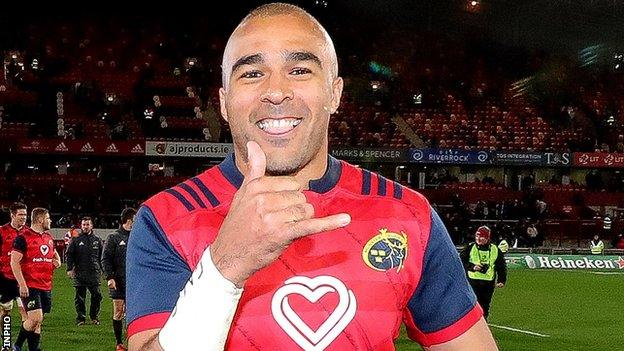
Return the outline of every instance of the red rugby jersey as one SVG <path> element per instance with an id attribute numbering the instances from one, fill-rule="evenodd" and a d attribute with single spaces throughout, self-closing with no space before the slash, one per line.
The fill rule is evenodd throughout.
<path id="1" fill-rule="evenodd" d="M 406 325 L 410 337 L 423 345 L 443 343 L 462 334 L 478 321 L 482 312 L 468 283 L 458 255 L 439 217 L 421 194 L 375 174 L 329 157 L 328 169 L 321 179 L 311 181 L 305 195 L 319 217 L 342 212 L 350 213 L 353 221 L 346 227 L 305 237 L 294 241 L 276 261 L 252 275 L 246 283 L 228 337 L 226 350 L 393 350 L 402 322 Z M 221 164 L 146 201 L 139 211 L 130 238 L 127 256 L 127 296 L 129 335 L 149 329 L 163 327 L 175 305 L 179 295 L 206 248 L 215 238 L 243 177 L 230 154 Z M 209 316 L 198 316 L 196 323 Z"/>
<path id="2" fill-rule="evenodd" d="M 24 255 L 21 261 L 21 267 L 24 278 L 28 287 L 48 291 L 52 290 L 52 279 L 54 268 L 53 260 L 55 255 L 53 239 L 49 232 L 38 233 L 29 228 L 25 232 L 17 236 L 13 245 L 13 250 L 21 253 Z"/>
<path id="3" fill-rule="evenodd" d="M 8 279 L 16 280 L 12 272 L 10 264 L 10 254 L 13 249 L 13 244 L 16 237 L 21 233 L 28 229 L 28 226 L 24 226 L 18 230 L 8 223 L 0 227 L 0 246 L 1 244 L 0 253 L 0 272 Z"/>

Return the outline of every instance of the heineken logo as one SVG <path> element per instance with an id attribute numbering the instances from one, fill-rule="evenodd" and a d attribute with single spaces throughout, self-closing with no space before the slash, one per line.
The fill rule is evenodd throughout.
<path id="1" fill-rule="evenodd" d="M 533 255 L 510 255 L 506 257 L 506 263 L 509 268 L 549 269 L 585 269 L 590 270 L 594 269 L 603 270 L 619 270 L 624 269 L 624 258 L 620 256 L 597 256 L 553 255 Z"/>

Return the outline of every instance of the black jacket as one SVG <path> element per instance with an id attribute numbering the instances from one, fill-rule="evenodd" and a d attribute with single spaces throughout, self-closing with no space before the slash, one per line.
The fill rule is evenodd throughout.
<path id="1" fill-rule="evenodd" d="M 495 277 L 493 282 L 506 283 L 507 273 L 507 269 L 504 254 L 497 246 L 498 255 L 494 265 Z M 463 264 L 466 271 L 473 271 L 475 265 L 469 262 L 470 258 L 470 253 L 473 246 L 477 244 L 473 242 L 466 246 L 460 255 Z M 495 245 L 491 243 L 484 247 L 477 247 L 481 250 L 489 250 L 491 245 Z"/>
<path id="2" fill-rule="evenodd" d="M 79 236 L 72 239 L 67 250 L 66 257 L 68 271 L 74 270 L 75 274 L 74 282 L 74 286 L 79 286 L 98 285 L 100 282 L 100 276 L 102 269 L 100 260 L 103 248 L 102 240 L 94 234 L 86 234 L 81 232 Z"/>
<path id="3" fill-rule="evenodd" d="M 129 236 L 129 231 L 127 231 L 122 227 L 121 227 L 109 235 L 107 239 L 102 257 L 102 264 L 105 276 L 107 280 L 112 279 L 123 281 L 125 281 L 126 269 L 126 252 Z"/>

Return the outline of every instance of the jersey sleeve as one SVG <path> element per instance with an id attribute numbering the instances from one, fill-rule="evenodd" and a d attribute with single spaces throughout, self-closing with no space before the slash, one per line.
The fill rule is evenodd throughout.
<path id="1" fill-rule="evenodd" d="M 404 317 L 409 337 L 425 347 L 446 342 L 454 339 L 461 335 L 473 326 L 482 317 L 482 311 L 476 301 L 476 297 L 468 283 L 459 255 L 445 227 L 437 213 L 432 208 L 431 213 L 431 227 L 423 260 L 423 270 L 421 278 L 409 301 Z"/>
<path id="2" fill-rule="evenodd" d="M 190 277 L 192 273 L 188 265 L 173 247 L 150 208 L 144 205 L 138 212 L 129 239 L 127 251 L 127 290 L 127 310 L 128 336 L 147 330 L 160 328 L 164 326 L 176 303 L 180 292 Z"/>
<path id="3" fill-rule="evenodd" d="M 18 235 L 15 239 L 13 245 L 13 250 L 17 251 L 23 254 L 25 254 L 27 249 L 27 244 L 25 239 L 24 236 L 20 235 Z"/>
<path id="4" fill-rule="evenodd" d="M 102 264 L 104 274 L 106 279 L 109 280 L 114 278 L 114 256 L 117 243 L 116 236 L 114 233 L 109 235 L 107 240 L 105 242 L 101 260 L 101 266 Z"/>

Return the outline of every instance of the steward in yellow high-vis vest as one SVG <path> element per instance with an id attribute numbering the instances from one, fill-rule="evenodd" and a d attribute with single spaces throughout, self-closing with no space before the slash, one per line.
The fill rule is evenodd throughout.
<path id="1" fill-rule="evenodd" d="M 604 250 L 604 244 L 602 240 L 600 240 L 599 235 L 594 235 L 594 237 L 592 241 L 590 241 L 590 246 L 591 254 L 596 255 L 602 255 Z"/>
<path id="2" fill-rule="evenodd" d="M 473 289 L 484 312 L 484 317 L 487 319 L 489 312 L 489 308 L 495 287 L 502 288 L 506 282 L 507 275 L 507 271 L 503 252 L 496 245 L 491 243 L 491 231 L 489 227 L 485 226 L 480 226 L 475 233 L 475 242 L 470 243 L 461 253 L 461 257 L 465 268 L 467 272 L 468 280 Z"/>

